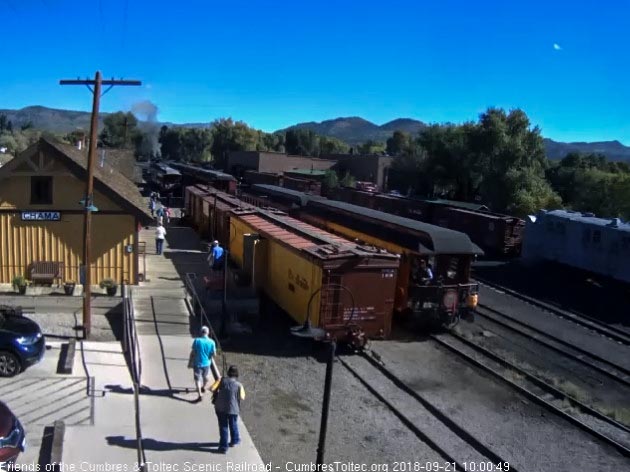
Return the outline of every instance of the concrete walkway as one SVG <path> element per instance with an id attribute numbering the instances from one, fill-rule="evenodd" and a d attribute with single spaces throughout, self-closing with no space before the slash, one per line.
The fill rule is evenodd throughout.
<path id="1" fill-rule="evenodd" d="M 208 393 L 201 403 L 196 402 L 192 372 L 187 366 L 191 343 L 198 325 L 188 308 L 182 279 L 187 271 L 204 273 L 207 268 L 203 249 L 197 235 L 189 228 L 167 227 L 167 242 L 162 256 L 155 255 L 154 227 L 141 231 L 141 240 L 147 241 L 147 281 L 132 289 L 142 362 L 142 384 L 144 388 L 140 400 L 141 425 L 146 458 L 155 468 L 159 463 L 165 466 L 177 465 L 177 469 L 159 469 L 176 472 L 184 470 L 187 464 L 215 464 L 219 467 L 211 470 L 234 470 L 237 465 L 243 470 L 263 467 L 263 463 L 244 425 L 240 422 L 241 444 L 222 455 L 216 453 L 219 436 L 216 418 Z M 71 427 L 67 429 L 64 450 L 64 462 L 79 464 L 83 461 L 101 464 L 128 464 L 130 468 L 137 462 L 133 399 L 130 378 L 118 343 L 84 343 L 85 364 L 96 381 L 95 389 L 106 391 L 104 398 L 96 398 L 94 427 Z"/>

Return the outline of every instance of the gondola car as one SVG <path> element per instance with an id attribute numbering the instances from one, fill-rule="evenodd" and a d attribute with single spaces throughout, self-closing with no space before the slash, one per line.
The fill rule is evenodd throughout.
<path id="1" fill-rule="evenodd" d="M 258 197 L 265 195 L 267 204 L 277 205 L 304 221 L 341 236 L 383 248 L 401 256 L 401 263 L 398 275 L 395 308 L 398 312 L 445 326 L 451 326 L 475 310 L 478 299 L 478 284 L 470 281 L 470 270 L 473 259 L 484 252 L 463 233 L 351 204 L 308 195 L 279 187 L 263 185 L 253 185 L 251 191 Z M 422 260 L 433 267 L 434 277 L 430 283 L 422 283 L 417 274 Z M 256 197 L 249 201 L 255 203 Z"/>

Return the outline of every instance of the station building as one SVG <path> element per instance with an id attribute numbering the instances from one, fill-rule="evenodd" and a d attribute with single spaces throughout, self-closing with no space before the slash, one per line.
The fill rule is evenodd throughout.
<path id="1" fill-rule="evenodd" d="M 87 175 L 87 149 L 80 150 L 73 146 L 59 143 L 47 138 L 42 138 L 0 169 L 0 283 L 10 283 L 15 275 L 22 275 L 29 279 L 31 269 L 36 262 L 54 262 L 64 264 L 60 282 L 71 281 L 80 283 L 80 268 L 83 264 L 84 214 L 83 204 Z M 109 277 L 117 282 L 137 283 L 139 272 L 139 231 L 142 225 L 148 225 L 152 220 L 147 211 L 147 206 L 136 185 L 107 162 L 97 160 L 95 164 L 93 204 L 99 209 L 92 214 L 91 242 L 91 275 L 93 285 Z"/>

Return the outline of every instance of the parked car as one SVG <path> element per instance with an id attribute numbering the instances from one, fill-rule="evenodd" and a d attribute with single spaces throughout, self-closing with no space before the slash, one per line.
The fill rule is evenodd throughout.
<path id="1" fill-rule="evenodd" d="M 22 315 L 21 307 L 0 306 L 0 377 L 11 377 L 21 372 L 29 366 L 38 362 L 42 359 L 45 351 L 45 339 L 38 324 L 32 320 Z"/>
<path id="2" fill-rule="evenodd" d="M 25 436 L 25 432 L 21 424 L 15 415 L 11 411 L 6 404 L 0 401 L 0 464 L 6 465 L 14 463 L 21 452 L 25 450 L 26 445 Z"/>

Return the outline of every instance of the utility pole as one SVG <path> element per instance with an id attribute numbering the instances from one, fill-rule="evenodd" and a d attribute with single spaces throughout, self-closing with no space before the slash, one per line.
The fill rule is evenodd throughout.
<path id="1" fill-rule="evenodd" d="M 103 95 L 116 85 L 133 86 L 141 86 L 141 81 L 131 80 L 102 80 L 101 73 L 97 71 L 94 80 L 60 80 L 60 85 L 85 85 L 93 94 L 93 103 L 87 166 L 88 173 L 85 196 L 83 202 L 85 210 L 84 219 L 83 264 L 84 277 L 83 308 L 83 322 L 84 338 L 88 340 L 91 330 L 91 273 L 90 269 L 91 229 L 91 213 L 97 210 L 93 203 L 93 189 L 94 167 L 96 156 L 98 125 L 98 117 L 102 85 L 110 86 L 104 91 Z"/>

